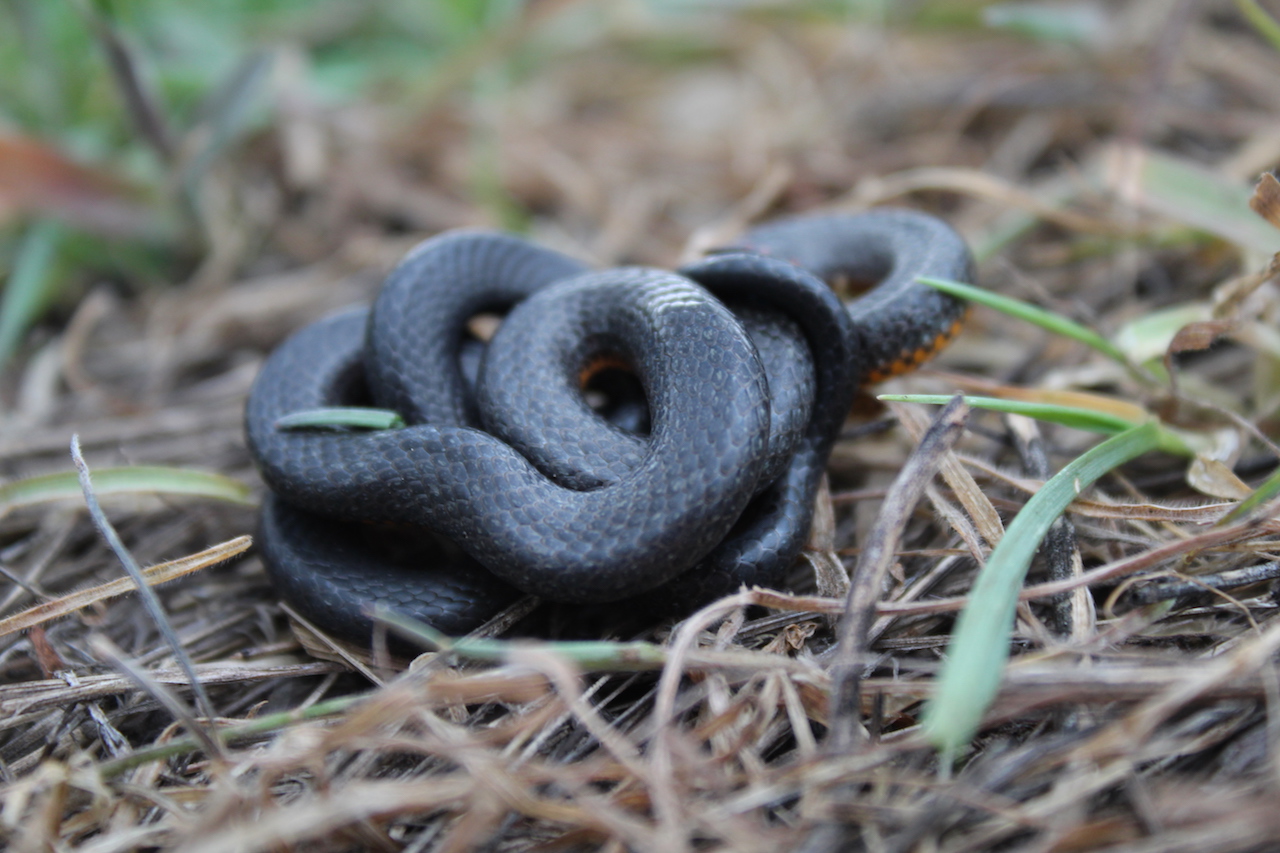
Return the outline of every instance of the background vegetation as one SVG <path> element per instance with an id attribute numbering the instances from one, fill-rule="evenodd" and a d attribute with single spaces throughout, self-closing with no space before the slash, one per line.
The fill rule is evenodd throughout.
<path id="1" fill-rule="evenodd" d="M 1280 9 L 1252 0 L 1090 2 L 658 0 L 377 0 L 168 3 L 157 0 L 3 0 L 0 4 L 0 282 L 0 836 L 15 850 L 491 849 L 1266 850 L 1280 838 L 1275 802 L 1276 523 L 1271 508 L 1280 388 L 1277 186 L 1257 178 L 1280 163 Z M 675 264 L 774 214 L 893 203 L 925 208 L 952 221 L 974 247 L 984 288 L 1047 309 L 1033 324 L 982 307 L 936 367 L 883 390 L 974 394 L 1034 404 L 1044 421 L 976 412 L 955 450 L 927 442 L 917 500 L 887 499 L 932 410 L 866 401 L 831 462 L 831 490 L 790 598 L 748 592 L 687 622 L 585 648 L 474 642 L 446 649 L 403 676 L 383 657 L 331 643 L 290 619 L 248 548 L 259 484 L 240 434 L 243 398 L 266 352 L 305 322 L 375 293 L 382 274 L 422 236 L 462 225 L 511 228 L 595 263 Z M 1158 449 L 1102 477 L 1049 533 L 1019 604 L 1002 583 L 1013 636 L 974 603 L 994 642 L 950 688 L 935 687 L 959 609 L 1029 495 L 1110 433 L 1133 428 Z M 66 452 L 75 433 L 124 544 L 151 572 L 164 612 L 208 694 L 200 698 L 88 516 Z M 869 557 L 877 520 L 899 530 L 882 564 Z M 833 626 L 851 589 L 858 630 L 841 640 Z"/>

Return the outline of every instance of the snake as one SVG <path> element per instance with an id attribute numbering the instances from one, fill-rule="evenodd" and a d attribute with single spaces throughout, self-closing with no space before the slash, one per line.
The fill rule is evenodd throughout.
<path id="1" fill-rule="evenodd" d="M 635 266 L 599 270 L 514 235 L 476 230 L 452 230 L 422 242 L 388 275 L 371 307 L 351 308 L 295 332 L 266 359 L 251 390 L 244 414 L 248 447 L 269 491 L 263 502 L 258 541 L 272 582 L 299 614 L 338 637 L 368 641 L 371 603 L 383 602 L 450 635 L 472 630 L 525 594 L 583 609 L 602 604 L 630 612 L 677 613 L 745 586 L 778 584 L 809 536 L 815 492 L 858 387 L 917 366 L 959 332 L 963 303 L 917 281 L 924 275 L 970 282 L 973 262 L 963 239 L 942 220 L 916 211 L 885 208 L 858 214 L 799 215 L 768 222 L 674 272 Z M 331 405 L 373 405 L 399 412 L 407 426 L 375 431 L 282 429 L 276 424 L 289 413 Z M 629 378 L 641 395 L 610 414 L 593 406 L 587 388 L 611 371 Z M 481 313 L 500 313 L 503 321 L 487 343 L 471 335 L 469 321 Z M 831 285 L 841 281 L 870 285 L 846 305 Z"/>

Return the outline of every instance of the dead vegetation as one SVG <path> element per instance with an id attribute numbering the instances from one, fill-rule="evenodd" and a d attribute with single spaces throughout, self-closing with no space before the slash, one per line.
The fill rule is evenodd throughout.
<path id="1" fill-rule="evenodd" d="M 120 568 L 77 501 L 8 504 L 0 522 L 5 636 L 0 637 L 0 831 L 11 850 L 813 850 L 1251 851 L 1278 847 L 1276 522 L 1269 513 L 1213 524 L 1275 468 L 1280 352 L 1272 256 L 1280 231 L 1239 213 L 1251 179 L 1280 161 L 1280 55 L 1244 22 L 1235 3 L 1066 3 L 1086 15 L 1078 39 L 1052 41 L 953 23 L 979 4 L 937 2 L 883 21 L 790 12 L 781 3 L 674 14 L 643 4 L 540 3 L 458 56 L 414 109 L 375 100 L 327 106 L 310 94 L 300 51 L 282 48 L 271 90 L 277 121 L 249 139 L 209 177 L 203 215 L 206 252 L 172 288 L 86 277 L 84 297 L 34 330 L 4 377 L 0 469 L 7 480 L 70 469 L 66 447 L 77 432 L 91 466 L 162 464 L 216 471 L 258 486 L 239 431 L 243 399 L 263 355 L 294 328 L 373 292 L 381 275 L 417 238 L 445 227 L 523 225 L 534 238 L 595 262 L 672 264 L 757 219 L 788 211 L 901 202 L 938 212 L 960 227 L 980 255 L 982 284 L 1086 323 L 1175 378 L 1159 391 L 1077 344 L 984 310 L 931 371 L 893 382 L 894 390 L 1092 390 L 1112 395 L 1210 440 L 1217 459 L 1151 455 L 1101 480 L 1054 530 L 1032 569 L 1000 693 L 970 751 L 942 762 L 919 730 L 920 714 L 975 573 L 1031 491 L 1097 439 L 1077 431 L 975 412 L 955 449 L 936 448 L 923 498 L 897 507 L 883 498 L 933 413 L 902 406 L 861 416 L 837 449 L 811 556 L 797 571 L 796 598 L 750 591 L 650 633 L 582 665 L 545 643 L 503 643 L 489 663 L 465 653 L 426 655 L 402 673 L 377 654 L 360 661 L 312 635 L 302 647 L 253 555 L 216 565 L 238 546 L 178 566 L 192 573 L 157 590 L 217 716 L 192 721 L 188 681 L 135 596 L 119 594 Z M 181 559 L 254 530 L 252 508 L 203 500 L 112 496 L 105 508 L 139 563 Z M 836 643 L 845 587 L 834 566 L 855 567 L 887 505 L 903 535 L 878 574 L 854 575 L 857 633 Z M 1201 334 L 1178 344 L 1136 322 L 1177 305 Z M 500 58 L 519 44 L 524 68 Z"/>

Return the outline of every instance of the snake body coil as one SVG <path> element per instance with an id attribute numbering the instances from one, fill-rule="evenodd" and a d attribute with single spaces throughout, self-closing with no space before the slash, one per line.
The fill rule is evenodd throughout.
<path id="1" fill-rule="evenodd" d="M 471 630 L 524 591 L 555 601 L 592 603 L 628 600 L 643 608 L 691 607 L 745 584 L 776 584 L 808 535 L 814 492 L 857 385 L 914 364 L 953 334 L 963 310 L 956 302 L 914 281 L 920 275 L 968 280 L 971 260 L 962 241 L 940 221 L 914 212 L 886 210 L 855 216 L 800 217 L 760 226 L 735 245 L 672 273 L 634 267 L 591 272 L 575 261 L 508 235 L 457 231 L 423 242 L 392 272 L 371 310 L 353 310 L 302 329 L 269 357 L 251 393 L 245 420 L 250 448 L 272 494 L 264 504 L 261 545 L 274 582 L 299 611 L 330 632 L 357 639 L 369 637 L 368 603 L 380 600 L 449 634 Z M 649 423 L 646 435 L 623 429 L 587 405 L 583 378 L 601 364 L 624 364 L 640 381 Z M 283 431 L 274 425 L 281 416 L 310 407 L 370 403 L 400 412 L 410 426 L 382 432 Z M 507 314 L 487 348 L 467 337 L 466 321 L 486 310 Z M 846 309 L 825 282 L 838 276 L 880 283 Z"/>

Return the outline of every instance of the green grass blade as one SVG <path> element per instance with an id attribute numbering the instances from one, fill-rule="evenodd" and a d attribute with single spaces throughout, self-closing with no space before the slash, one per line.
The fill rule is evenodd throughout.
<path id="1" fill-rule="evenodd" d="M 1225 525 L 1239 520 L 1249 515 L 1259 507 L 1272 501 L 1280 495 L 1280 468 L 1276 469 L 1255 491 L 1219 520 L 1218 525 Z"/>
<path id="2" fill-rule="evenodd" d="M 1111 414 L 1090 409 L 983 396 L 966 396 L 965 400 L 970 406 L 1026 416 L 1082 430 L 1109 435 L 1119 433 L 1139 425 L 1133 421 Z M 944 405 L 952 399 L 946 395 L 889 395 L 878 395 L 879 400 L 933 405 Z"/>
<path id="3" fill-rule="evenodd" d="M 215 473 L 160 466 L 131 466 L 99 469 L 93 472 L 94 491 L 100 496 L 125 493 L 151 493 L 205 497 L 245 505 L 253 505 L 250 488 L 240 481 Z M 76 472 L 71 471 L 22 479 L 0 486 L 0 517 L 15 508 L 47 501 L 70 498 L 82 499 L 82 492 Z"/>
<path id="4" fill-rule="evenodd" d="M 406 425 L 399 413 L 391 410 L 361 407 L 324 407 L 293 412 L 280 418 L 273 425 L 279 430 L 308 429 L 336 429 L 351 428 L 375 430 L 396 429 L 402 428 Z"/>
<path id="5" fill-rule="evenodd" d="M 1067 318 L 1030 304 L 977 287 L 959 282 L 929 277 L 919 277 L 918 281 L 955 297 L 978 303 L 1031 323 L 1084 344 L 1122 364 L 1128 365 L 1124 355 L 1120 349 L 1093 331 Z"/>
<path id="6" fill-rule="evenodd" d="M 1135 363 L 1143 364 L 1162 360 L 1179 331 L 1189 325 L 1213 320 L 1212 306 L 1206 301 L 1194 301 L 1148 312 L 1120 327 L 1113 336 L 1114 344 Z"/>
<path id="7" fill-rule="evenodd" d="M 62 235 L 61 227 L 49 221 L 42 221 L 35 224 L 29 229 L 18 249 L 13 269 L 5 285 L 3 296 L 0 300 L 0 367 L 7 363 L 17 349 L 25 333 L 36 319 L 43 306 L 49 301 L 50 275 L 58 245 Z"/>
<path id="8" fill-rule="evenodd" d="M 393 607 L 379 606 L 373 609 L 374 618 L 385 623 L 402 636 L 420 643 L 428 650 L 451 653 L 463 659 L 487 663 L 501 663 L 521 648 L 535 648 L 545 650 L 571 662 L 585 671 L 651 671 L 662 668 L 667 659 L 667 651 L 661 647 L 647 642 L 585 641 L 554 641 L 537 643 L 486 638 L 451 638 L 419 620 L 397 612 Z"/>
<path id="9" fill-rule="evenodd" d="M 1138 175 L 1141 206 L 1164 217 L 1210 234 L 1244 248 L 1270 256 L 1280 250 L 1280 232 L 1252 210 L 1249 204 L 1252 190 L 1234 179 L 1189 160 L 1152 150 L 1142 150 Z"/>
<path id="10" fill-rule="evenodd" d="M 1114 435 L 1147 423 L 1155 424 L 1157 432 L 1157 449 L 1178 456 L 1193 456 L 1206 449 L 1195 433 L 1170 429 L 1157 419 L 1137 421 L 1108 412 L 1089 408 L 993 397 L 965 395 L 965 400 L 972 407 L 1017 414 L 1069 427 L 1106 435 Z M 944 405 L 952 399 L 946 395 L 879 395 L 879 400 L 930 405 Z"/>
<path id="11" fill-rule="evenodd" d="M 318 719 L 346 712 L 359 703 L 368 700 L 372 694 L 361 693 L 318 702 L 310 706 L 264 715 L 245 722 L 220 726 L 211 730 L 211 734 L 224 745 L 259 737 L 299 722 Z M 193 752 L 201 748 L 199 740 L 191 735 L 180 735 L 168 740 L 161 740 L 114 757 L 95 766 L 100 779 L 107 780 L 137 766 Z"/>
<path id="12" fill-rule="evenodd" d="M 1159 426 L 1153 421 L 1116 435 L 1076 458 L 1045 484 L 1016 516 L 975 581 L 968 604 L 959 617 L 933 699 L 927 705 L 923 726 L 928 737 L 943 754 L 954 756 L 969 743 L 998 690 L 1004 666 L 1007 661 L 1018 596 L 1033 556 L 1051 525 L 1083 490 L 1113 468 L 1159 447 Z"/>
<path id="13" fill-rule="evenodd" d="M 1269 42 L 1274 49 L 1280 52 L 1280 23 L 1273 17 L 1255 0 L 1236 0 L 1236 5 L 1241 14 L 1255 29 L 1261 36 Z"/>
<path id="14" fill-rule="evenodd" d="M 982 18 L 984 25 L 994 29 L 1002 29 L 1040 42 L 1092 46 L 1101 43 L 1110 29 L 1104 11 L 1089 4 L 1012 3 L 998 3 L 984 7 Z"/>

